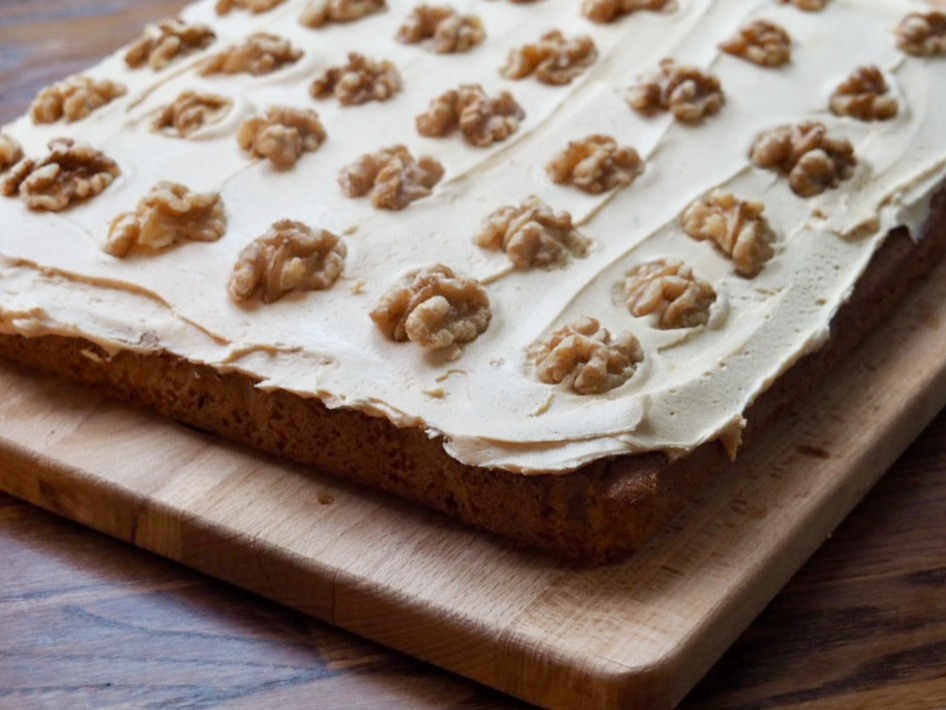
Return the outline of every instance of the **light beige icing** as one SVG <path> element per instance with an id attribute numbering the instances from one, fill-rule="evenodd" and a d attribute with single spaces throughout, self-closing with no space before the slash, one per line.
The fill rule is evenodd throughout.
<path id="1" fill-rule="evenodd" d="M 211 2 L 197 2 L 183 12 L 189 21 L 212 23 L 219 39 L 206 52 L 187 56 L 162 72 L 127 69 L 120 52 L 88 72 L 125 83 L 128 94 L 68 128 L 17 121 L 6 129 L 30 155 L 42 155 L 47 140 L 64 134 L 87 140 L 121 164 L 123 174 L 102 196 L 58 214 L 30 213 L 18 199 L 0 199 L 0 330 L 33 335 L 56 333 L 85 336 L 111 351 L 160 347 L 193 360 L 259 377 L 263 389 L 280 388 L 389 419 L 399 426 L 422 426 L 461 462 L 524 473 L 563 472 L 604 456 L 660 449 L 677 455 L 721 436 L 733 443 L 747 405 L 791 364 L 826 341 L 829 323 L 888 229 L 904 223 L 917 233 L 930 196 L 945 173 L 946 58 L 908 58 L 895 48 L 893 30 L 904 14 L 927 6 L 912 0 L 835 0 L 821 13 L 805 13 L 769 0 L 679 0 L 673 13 L 638 12 L 608 26 L 583 19 L 576 0 L 545 0 L 532 4 L 470 0 L 451 3 L 460 12 L 480 15 L 487 31 L 485 43 L 467 53 L 443 56 L 395 42 L 395 33 L 414 4 L 393 0 L 386 11 L 349 24 L 309 30 L 296 21 L 307 0 L 289 0 L 266 14 L 232 13 L 218 21 Z M 494 314 L 487 332 L 461 350 L 438 353 L 384 339 L 367 315 L 379 297 L 403 272 L 438 260 L 487 284 Z M 334 287 L 247 310 L 230 302 L 225 286 L 240 250 L 273 222 L 287 217 L 344 235 L 348 250 L 345 273 Z M 133 207 L 157 180 L 174 180 L 198 191 L 221 190 L 230 229 L 217 243 L 189 244 L 154 257 L 113 258 L 101 251 L 112 217 Z M 525 351 L 533 341 L 584 314 L 613 331 L 630 330 L 640 339 L 646 358 L 629 382 L 603 395 L 583 396 L 537 381 Z M 516 204 L 531 193 L 571 215 L 593 242 L 590 254 L 561 270 L 512 271 L 503 253 L 485 252 L 471 241 L 482 219 L 502 204 Z M 814 199 L 797 198 L 784 179 L 749 166 L 746 152 L 763 129 L 807 119 L 820 120 L 853 141 L 859 162 L 854 178 Z M 686 237 L 678 216 L 691 201 L 717 186 L 762 203 L 777 235 L 776 255 L 754 279 L 742 278 L 711 244 Z M 615 288 L 632 265 L 657 257 L 683 258 L 719 292 L 708 325 L 688 330 L 658 331 L 648 318 L 631 318 Z M 340 169 L 366 152 L 397 142 L 436 156 L 447 170 L 433 195 L 397 213 L 374 210 L 369 201 L 344 199 L 335 180 Z M 486 150 L 469 146 L 458 136 L 430 140 L 415 133 L 414 118 L 433 98 L 460 83 L 481 83 L 489 94 L 509 89 L 527 113 L 518 133 Z M 708 69 L 721 79 L 727 101 L 720 114 L 695 127 L 676 124 L 669 115 L 646 118 L 632 112 L 623 99 L 628 87 L 666 56 Z M 647 170 L 631 187 L 596 197 L 550 182 L 543 167 L 567 142 L 595 133 L 607 133 L 644 156 Z M 285 173 L 247 157 L 235 140 L 238 123 L 276 103 L 316 109 L 329 136 L 324 145 Z M 571 85 L 559 87 L 502 79 L 498 70 L 511 50 L 556 27 L 568 34 L 590 33 L 599 47 L 600 59 Z M 397 64 L 405 86 L 391 101 L 348 108 L 308 97 L 308 82 L 354 50 Z M 306 52 L 299 62 L 270 76 L 198 76 L 193 66 L 205 56 L 260 29 L 281 35 Z M 902 104 L 895 120 L 868 124 L 833 116 L 826 107 L 833 88 L 862 63 L 881 66 Z M 229 96 L 235 107 L 224 121 L 183 140 L 153 134 L 148 129 L 153 112 L 189 87 Z M 755 16 L 782 24 L 794 39 L 791 64 L 767 70 L 720 52 L 716 44 Z"/>

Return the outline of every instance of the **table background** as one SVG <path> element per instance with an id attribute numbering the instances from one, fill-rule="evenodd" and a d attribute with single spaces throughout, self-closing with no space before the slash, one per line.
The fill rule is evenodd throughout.
<path id="1" fill-rule="evenodd" d="M 525 710 L 526 705 L 43 512 L 0 493 L 0 708 L 207 707 L 295 707 L 442 710 Z M 946 416 L 942 414 L 680 706 L 684 710 L 760 710 L 894 707 L 903 710 L 946 707 Z M 39 87 L 79 70 L 138 35 L 144 22 L 175 14 L 181 0 L 1 0 L 0 5 L 0 124 L 23 112 Z"/>

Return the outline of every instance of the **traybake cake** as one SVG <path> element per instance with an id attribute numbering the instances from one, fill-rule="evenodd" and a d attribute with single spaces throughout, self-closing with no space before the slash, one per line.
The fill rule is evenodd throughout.
<path id="1" fill-rule="evenodd" d="M 937 190 L 946 172 L 946 17 L 930 3 L 906 0 L 473 0 L 435 6 L 380 0 L 218 0 L 193 3 L 96 67 L 41 91 L 28 114 L 5 128 L 0 139 L 0 353 L 85 382 L 203 428 L 424 503 L 473 524 L 592 564 L 636 548 L 740 447 L 747 422 L 761 427 L 780 403 L 806 389 L 864 333 L 931 262 L 946 236 Z"/>

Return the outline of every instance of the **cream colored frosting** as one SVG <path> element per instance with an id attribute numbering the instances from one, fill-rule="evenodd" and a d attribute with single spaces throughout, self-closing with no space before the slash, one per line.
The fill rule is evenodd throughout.
<path id="1" fill-rule="evenodd" d="M 754 398 L 794 362 L 826 341 L 829 323 L 890 227 L 904 224 L 917 234 L 930 196 L 946 172 L 946 58 L 909 58 L 895 48 L 893 30 L 906 13 L 928 7 L 912 0 L 833 0 L 823 12 L 807 13 L 771 0 L 679 0 L 671 13 L 638 12 L 608 26 L 582 18 L 577 0 L 452 2 L 456 10 L 481 16 L 488 38 L 467 54 L 435 55 L 393 39 L 413 3 L 391 0 L 387 11 L 350 24 L 308 30 L 296 21 L 306 0 L 290 0 L 261 16 L 237 11 L 218 19 L 209 0 L 187 7 L 185 19 L 214 25 L 218 42 L 160 72 L 127 69 L 119 52 L 87 72 L 125 83 L 129 93 L 74 125 L 35 125 L 26 117 L 6 127 L 30 155 L 43 155 L 47 140 L 64 134 L 89 141 L 118 162 L 124 173 L 103 195 L 58 214 L 29 212 L 20 200 L 0 198 L 0 331 L 37 335 L 52 333 L 82 335 L 111 351 L 161 348 L 200 363 L 253 375 L 264 389 L 279 388 L 390 419 L 398 426 L 422 426 L 461 462 L 525 473 L 564 472 L 601 457 L 654 450 L 680 454 L 719 436 L 732 443 Z M 458 350 L 435 352 L 385 339 L 367 315 L 380 296 L 404 271 L 438 261 L 487 283 L 494 316 L 486 333 Z M 344 234 L 348 252 L 344 276 L 330 290 L 291 295 L 273 304 L 246 309 L 229 301 L 226 282 L 241 249 L 274 222 L 285 217 Z M 111 219 L 137 203 L 157 180 L 176 180 L 195 190 L 222 192 L 230 228 L 219 242 L 187 244 L 156 256 L 111 257 L 101 251 Z M 584 314 L 613 331 L 630 330 L 640 339 L 646 358 L 629 382 L 602 395 L 584 396 L 537 380 L 525 350 L 538 338 Z M 504 254 L 484 251 L 471 242 L 481 220 L 499 205 L 516 204 L 531 193 L 571 215 L 593 242 L 591 253 L 560 270 L 512 271 Z M 815 198 L 793 195 L 785 179 L 750 166 L 747 151 L 760 130 L 807 119 L 820 120 L 853 142 L 859 163 L 853 178 Z M 755 279 L 742 278 L 712 245 L 688 238 L 679 226 L 679 215 L 690 202 L 717 186 L 762 203 L 778 237 L 775 256 Z M 661 332 L 650 318 L 632 318 L 614 288 L 633 265 L 655 257 L 682 258 L 720 294 L 707 327 Z M 346 200 L 337 185 L 338 171 L 362 154 L 397 142 L 440 159 L 447 173 L 432 195 L 399 212 L 376 211 L 367 199 Z M 516 135 L 488 149 L 473 148 L 456 136 L 434 140 L 417 135 L 413 120 L 436 95 L 461 83 L 481 83 L 489 93 L 509 89 L 528 114 Z M 721 79 L 727 101 L 720 114 L 694 127 L 675 123 L 669 115 L 646 118 L 631 111 L 623 99 L 628 87 L 666 56 L 710 70 Z M 632 186 L 597 197 L 551 183 L 543 167 L 568 141 L 603 132 L 640 151 L 647 170 Z M 329 135 L 325 145 L 283 173 L 239 150 L 234 134 L 240 121 L 274 104 L 316 108 Z M 593 35 L 600 59 L 570 86 L 503 80 L 498 71 L 509 51 L 552 29 Z M 342 63 L 351 50 L 394 61 L 403 76 L 404 90 L 388 102 L 349 107 L 308 97 L 307 85 L 321 69 Z M 273 74 L 200 77 L 193 68 L 204 56 L 261 29 L 285 37 L 306 53 L 298 63 Z M 902 105 L 895 120 L 870 124 L 833 116 L 826 108 L 830 93 L 853 69 L 874 63 L 884 71 Z M 235 108 L 223 122 L 181 140 L 155 134 L 148 127 L 153 111 L 190 87 L 233 98 Z M 791 64 L 767 70 L 720 52 L 716 45 L 755 16 L 783 25 L 794 40 Z"/>

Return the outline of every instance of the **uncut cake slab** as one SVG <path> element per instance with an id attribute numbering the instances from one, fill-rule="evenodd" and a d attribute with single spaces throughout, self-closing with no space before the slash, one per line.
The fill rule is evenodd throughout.
<path id="1" fill-rule="evenodd" d="M 586 696 L 606 704 L 636 698 L 665 704 L 684 690 L 831 527 L 936 406 L 937 362 L 896 378 L 897 398 L 882 396 L 885 414 L 860 425 L 836 475 L 789 517 L 765 513 L 793 496 L 740 509 L 774 535 L 762 554 L 720 538 L 744 556 L 716 587 L 701 578 L 702 605 L 671 591 L 643 609 L 637 596 L 661 569 L 687 568 L 690 582 L 721 549 L 691 546 L 743 499 L 755 452 L 737 451 L 746 406 L 791 364 L 825 342 L 828 324 L 890 229 L 905 224 L 917 237 L 943 170 L 944 148 L 935 132 L 943 101 L 938 16 L 924 3 L 831 4 L 813 12 L 782 4 L 685 3 L 633 12 L 598 4 L 580 8 L 544 0 L 533 5 L 470 4 L 450 52 L 436 52 L 446 31 L 413 43 L 410 7 L 391 6 L 342 23 L 342 10 L 286 1 L 271 8 L 197 4 L 73 83 L 40 96 L 31 115 L 7 127 L 4 199 L 3 324 L 10 338 L 83 338 L 82 359 L 104 369 L 127 354 L 170 356 L 250 380 L 263 392 L 286 392 L 407 428 L 420 428 L 455 461 L 526 478 L 561 474 L 607 457 L 657 451 L 673 459 L 719 438 L 739 459 L 724 483 L 735 497 L 711 503 L 695 537 L 674 526 L 628 565 L 581 574 L 418 512 L 161 424 L 62 392 L 58 409 L 42 381 L 10 371 L 9 460 L 45 465 L 7 468 L 2 485 L 31 500 L 537 702 L 560 706 Z M 181 452 L 152 470 L 124 467 L 123 448 Z M 392 314 L 423 278 L 438 294 L 411 313 Z M 852 65 L 825 77 L 831 56 L 849 56 Z M 566 642 L 554 610 L 564 608 L 574 634 Z M 459 571 L 475 599 L 465 600 L 451 588 Z M 490 570 L 466 578 L 484 553 Z M 890 434 L 864 447 L 863 432 Z M 35 162 L 14 164 L 19 150 Z M 841 24 L 864 30 L 840 35 Z"/>

